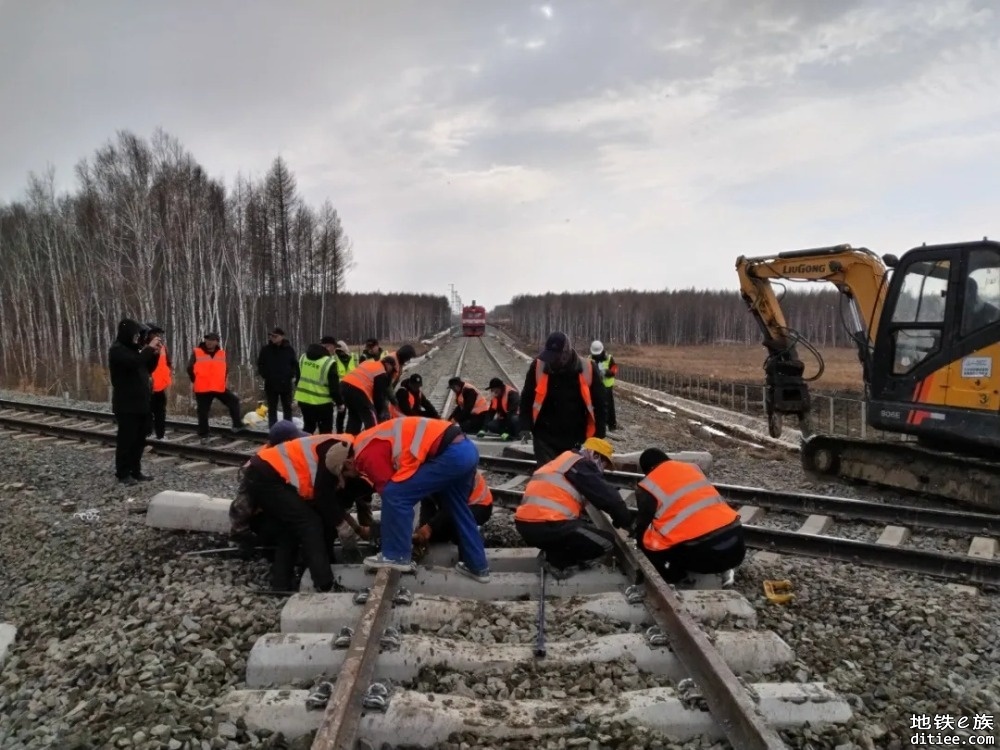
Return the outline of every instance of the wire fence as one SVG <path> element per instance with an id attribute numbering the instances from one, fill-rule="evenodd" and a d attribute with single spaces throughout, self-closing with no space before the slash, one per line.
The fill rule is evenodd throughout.
<path id="1" fill-rule="evenodd" d="M 618 377 L 623 381 L 701 403 L 766 419 L 765 388 L 764 383 L 748 383 L 718 378 L 619 364 Z M 874 429 L 867 424 L 867 405 L 863 398 L 810 392 L 810 423 L 813 431 L 849 437 L 906 440 L 906 436 Z M 797 420 L 788 419 L 788 427 L 798 428 Z"/>

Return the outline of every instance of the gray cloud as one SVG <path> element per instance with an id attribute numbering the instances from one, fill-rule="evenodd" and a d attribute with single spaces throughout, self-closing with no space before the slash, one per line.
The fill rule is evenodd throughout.
<path id="1" fill-rule="evenodd" d="M 238 171 L 260 175 L 279 152 L 289 161 L 304 197 L 316 204 L 329 197 L 340 212 L 359 256 L 353 287 L 442 292 L 453 281 L 465 297 L 496 305 L 517 293 L 612 287 L 735 286 L 734 255 L 845 241 L 894 252 L 920 243 L 989 234 L 995 211 L 998 157 L 996 126 L 1000 102 L 998 20 L 987 0 L 936 0 L 806 3 L 781 0 L 698 3 L 610 0 L 472 3 L 457 1 L 353 3 L 247 1 L 140 3 L 122 1 L 76 2 L 0 3 L 1 199 L 19 198 L 28 172 L 53 164 L 63 187 L 73 186 L 72 166 L 121 128 L 148 136 L 158 125 L 179 138 L 211 174 L 231 180 Z"/>

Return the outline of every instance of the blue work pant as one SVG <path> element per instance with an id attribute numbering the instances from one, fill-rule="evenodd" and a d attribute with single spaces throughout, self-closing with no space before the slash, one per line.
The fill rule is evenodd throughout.
<path id="1" fill-rule="evenodd" d="M 382 554 L 385 558 L 397 561 L 409 561 L 412 556 L 412 536 L 415 507 L 427 496 L 436 493 L 450 510 L 457 534 L 460 558 L 472 571 L 479 572 L 488 568 L 483 540 L 468 505 L 468 499 L 473 487 L 479 454 L 474 442 L 467 439 L 448 445 L 438 456 L 423 463 L 411 477 L 400 482 L 389 481 L 382 490 L 381 525 Z"/>

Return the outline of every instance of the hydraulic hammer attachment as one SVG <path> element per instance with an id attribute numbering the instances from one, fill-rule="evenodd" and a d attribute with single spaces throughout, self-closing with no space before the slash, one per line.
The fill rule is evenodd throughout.
<path id="1" fill-rule="evenodd" d="M 763 342 L 771 352 L 765 362 L 765 404 L 768 421 L 769 434 L 775 438 L 780 437 L 782 430 L 782 418 L 785 414 L 798 416 L 803 435 L 808 433 L 808 417 L 810 409 L 810 396 L 808 386 L 802 376 L 806 365 L 798 358 L 794 346 L 780 345 L 775 342 Z"/>

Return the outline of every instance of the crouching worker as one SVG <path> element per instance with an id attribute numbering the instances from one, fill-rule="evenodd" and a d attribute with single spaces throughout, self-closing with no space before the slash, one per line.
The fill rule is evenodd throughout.
<path id="1" fill-rule="evenodd" d="M 360 475 L 365 478 L 381 496 L 381 553 L 364 559 L 365 567 L 370 569 L 389 568 L 415 573 L 416 566 L 412 559 L 412 537 L 415 505 L 436 492 L 449 511 L 454 524 L 460 556 L 455 571 L 483 583 L 489 582 L 489 570 L 482 538 L 468 503 L 475 479 L 479 453 L 474 443 L 465 437 L 460 427 L 446 420 L 421 417 L 402 417 L 389 420 L 359 434 L 354 441 L 353 456 L 344 463 L 344 476 Z"/>
<path id="2" fill-rule="evenodd" d="M 419 526 L 412 538 L 414 548 L 424 551 L 431 544 L 446 542 L 457 543 L 458 539 L 454 523 L 449 508 L 439 495 L 435 494 L 421 501 L 420 508 Z M 477 468 L 473 488 L 466 504 L 479 528 L 491 518 L 493 507 L 493 497 L 483 474 Z"/>
<path id="3" fill-rule="evenodd" d="M 316 590 L 323 592 L 332 590 L 331 551 L 339 528 L 348 519 L 336 495 L 342 484 L 341 470 L 350 450 L 350 435 L 309 435 L 296 429 L 296 435 L 279 444 L 263 448 L 250 459 L 245 475 L 245 491 L 250 504 L 259 509 L 268 520 L 275 523 L 276 549 L 270 572 L 271 588 L 279 592 L 291 590 L 296 559 L 300 548 Z M 368 532 L 362 528 L 363 538 Z"/>
<path id="4" fill-rule="evenodd" d="M 639 547 L 664 579 L 670 583 L 678 583 L 684 580 L 689 572 L 720 575 L 721 584 L 725 587 L 733 584 L 735 568 L 744 561 L 745 549 L 742 525 L 738 513 L 728 505 L 698 466 L 670 459 L 661 449 L 649 448 L 640 455 L 640 469 L 646 475 L 638 484 L 636 492 L 637 514 L 634 535 Z"/>
<path id="5" fill-rule="evenodd" d="M 526 486 L 522 500 L 515 514 L 515 527 L 527 545 L 537 547 L 543 552 L 545 569 L 557 578 L 565 578 L 611 551 L 614 545 L 612 534 L 595 527 L 584 515 L 584 503 L 589 502 L 609 515 L 616 528 L 631 529 L 634 514 L 624 503 L 617 490 L 604 479 L 603 472 L 612 467 L 613 448 L 607 441 L 591 437 L 577 450 L 565 451 L 536 470 Z"/>

